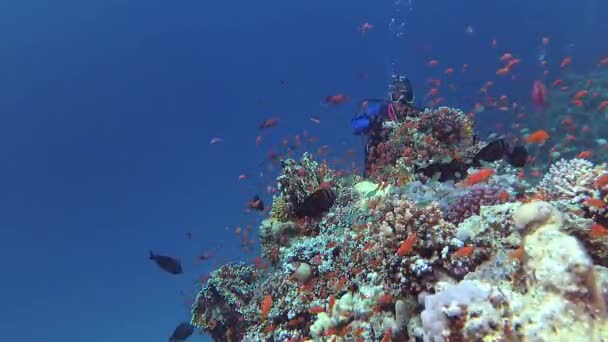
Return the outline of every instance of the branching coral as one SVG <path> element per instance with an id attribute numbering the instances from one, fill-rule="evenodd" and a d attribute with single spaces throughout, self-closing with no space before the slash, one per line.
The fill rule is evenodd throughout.
<path id="1" fill-rule="evenodd" d="M 547 199 L 557 200 L 564 199 L 576 202 L 581 202 L 584 198 L 597 195 L 594 189 L 594 181 L 605 172 L 605 168 L 595 166 L 589 161 L 582 159 L 572 159 L 568 160 L 562 159 L 551 165 L 549 171 L 542 179 L 538 185 L 538 190 L 542 192 Z"/>

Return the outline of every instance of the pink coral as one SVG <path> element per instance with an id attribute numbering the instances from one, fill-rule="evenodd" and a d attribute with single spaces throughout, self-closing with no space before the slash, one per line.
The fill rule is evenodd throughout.
<path id="1" fill-rule="evenodd" d="M 481 206 L 486 206 L 499 204 L 505 202 L 509 197 L 508 193 L 500 187 L 494 186 L 474 186 L 466 193 L 457 199 L 456 202 L 451 205 L 446 215 L 447 221 L 457 224 L 463 221 L 470 216 L 478 215 Z"/>

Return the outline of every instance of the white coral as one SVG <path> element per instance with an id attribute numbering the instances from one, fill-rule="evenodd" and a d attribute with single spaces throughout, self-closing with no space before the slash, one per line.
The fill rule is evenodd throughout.
<path id="1" fill-rule="evenodd" d="M 595 167 L 592 163 L 584 159 L 575 158 L 570 160 L 562 159 L 551 165 L 549 172 L 543 178 L 539 183 L 538 188 L 551 198 L 558 199 L 567 199 L 577 201 L 585 197 L 593 194 L 593 183 L 597 177 L 601 175 L 604 171 L 604 165 Z"/>
<path id="2" fill-rule="evenodd" d="M 461 308 L 470 304 L 480 302 L 486 301 L 490 292 L 486 289 L 481 288 L 471 281 L 466 280 L 454 285 L 447 285 L 442 291 L 435 294 L 425 296 L 424 301 L 425 308 L 421 315 L 422 322 L 425 332 L 424 341 L 443 342 L 449 333 L 448 329 L 449 325 L 447 317 L 452 317 L 461 314 Z"/>

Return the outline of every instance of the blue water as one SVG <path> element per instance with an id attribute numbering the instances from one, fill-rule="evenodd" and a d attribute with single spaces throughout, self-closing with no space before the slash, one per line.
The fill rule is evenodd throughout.
<path id="1" fill-rule="evenodd" d="M 243 212 L 244 202 L 267 185 L 256 177 L 268 149 L 306 129 L 337 151 L 360 147 L 358 140 L 350 135 L 349 120 L 355 105 L 353 100 L 341 107 L 328 109 L 318 105 L 329 94 L 343 92 L 352 99 L 383 96 L 390 73 L 390 61 L 395 58 L 420 92 L 426 91 L 425 80 L 451 65 L 458 70 L 464 62 L 472 65 L 468 76 L 455 76 L 463 95 L 446 98 L 449 106 L 471 105 L 466 97 L 486 81 L 496 78 L 497 58 L 508 50 L 522 58 L 520 83 L 496 83 L 506 92 L 526 100 L 530 84 L 540 73 L 535 61 L 541 36 L 551 37 L 547 59 L 555 64 L 568 54 L 574 57 L 573 69 L 588 70 L 608 51 L 607 3 L 601 0 L 563 1 L 414 0 L 403 38 L 397 39 L 386 29 L 394 7 L 391 1 L 330 0 L 289 1 L 115 0 L 5 2 L 0 4 L 0 238 L 1 286 L 0 335 L 4 341 L 165 341 L 178 322 L 188 319 L 184 293 L 191 294 L 198 278 L 226 260 L 254 258 L 243 253 L 233 229 L 253 219 Z M 181 258 L 186 272 L 180 276 L 165 274 L 147 259 L 149 249 Z M 266 134 L 260 148 L 255 145 L 259 122 L 272 115 L 282 119 L 280 126 Z M 222 245 L 214 258 L 197 266 L 192 262 L 198 253 Z M 486 115 L 480 127 L 489 131 L 495 121 L 506 120 L 497 113 Z M 364 38 L 356 30 L 365 20 L 376 26 Z M 439 70 L 431 70 L 424 64 L 432 57 L 441 61 Z M 311 113 L 322 116 L 319 127 L 308 120 Z M 474 26 L 474 36 L 464 34 L 465 24 Z M 209 140 L 216 135 L 225 141 L 211 146 Z M 236 179 L 243 172 L 251 177 L 242 183 Z M 488 47 L 494 37 L 498 42 L 497 50 Z M 370 75 L 366 81 L 357 78 L 362 72 Z M 193 232 L 192 241 L 184 238 L 187 231 Z M 206 340 L 197 334 L 191 341 Z"/>

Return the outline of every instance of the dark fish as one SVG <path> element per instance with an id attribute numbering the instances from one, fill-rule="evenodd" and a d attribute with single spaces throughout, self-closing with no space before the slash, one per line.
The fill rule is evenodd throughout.
<path id="1" fill-rule="evenodd" d="M 515 146 L 512 151 L 508 153 L 506 158 L 507 158 L 508 163 L 515 167 L 524 167 L 526 164 L 528 157 L 528 152 L 526 147 L 524 146 Z"/>
<path id="2" fill-rule="evenodd" d="M 492 162 L 501 159 L 505 156 L 508 151 L 508 146 L 504 139 L 498 139 L 488 143 L 485 147 L 480 150 L 475 157 L 475 160 L 480 161 Z"/>
<path id="3" fill-rule="evenodd" d="M 264 209 L 265 209 L 263 200 L 257 195 L 255 195 L 249 203 L 249 205 L 248 203 L 249 208 L 260 211 L 264 211 Z"/>
<path id="4" fill-rule="evenodd" d="M 515 167 L 521 167 L 525 166 L 527 160 L 528 154 L 526 147 L 522 146 L 517 146 L 512 149 L 505 141 L 503 137 L 490 142 L 478 152 L 474 159 L 474 166 L 478 166 L 480 160 L 481 161 L 492 162 L 504 158 L 511 165 Z"/>
<path id="5" fill-rule="evenodd" d="M 180 261 L 175 259 L 168 256 L 159 255 L 155 254 L 150 250 L 150 259 L 156 262 L 157 265 L 164 270 L 172 274 L 180 274 L 183 272 Z"/>
<path id="6" fill-rule="evenodd" d="M 190 337 L 193 333 L 194 331 L 194 327 L 190 324 L 187 322 L 183 322 L 176 327 L 173 333 L 169 338 L 169 342 L 173 342 L 184 341 Z"/>
<path id="7" fill-rule="evenodd" d="M 457 161 L 453 161 L 446 163 L 438 163 L 432 164 L 424 168 L 417 170 L 422 173 L 426 176 L 430 178 L 436 178 L 438 181 L 443 182 L 450 180 L 457 180 L 462 179 L 467 175 L 466 171 L 470 166 L 469 164 Z"/>
<path id="8" fill-rule="evenodd" d="M 299 217 L 319 217 L 329 210 L 333 205 L 336 198 L 336 194 L 332 190 L 328 189 L 319 189 L 314 192 L 307 197 L 301 204 L 297 205 L 294 209 L 294 213 Z"/>

